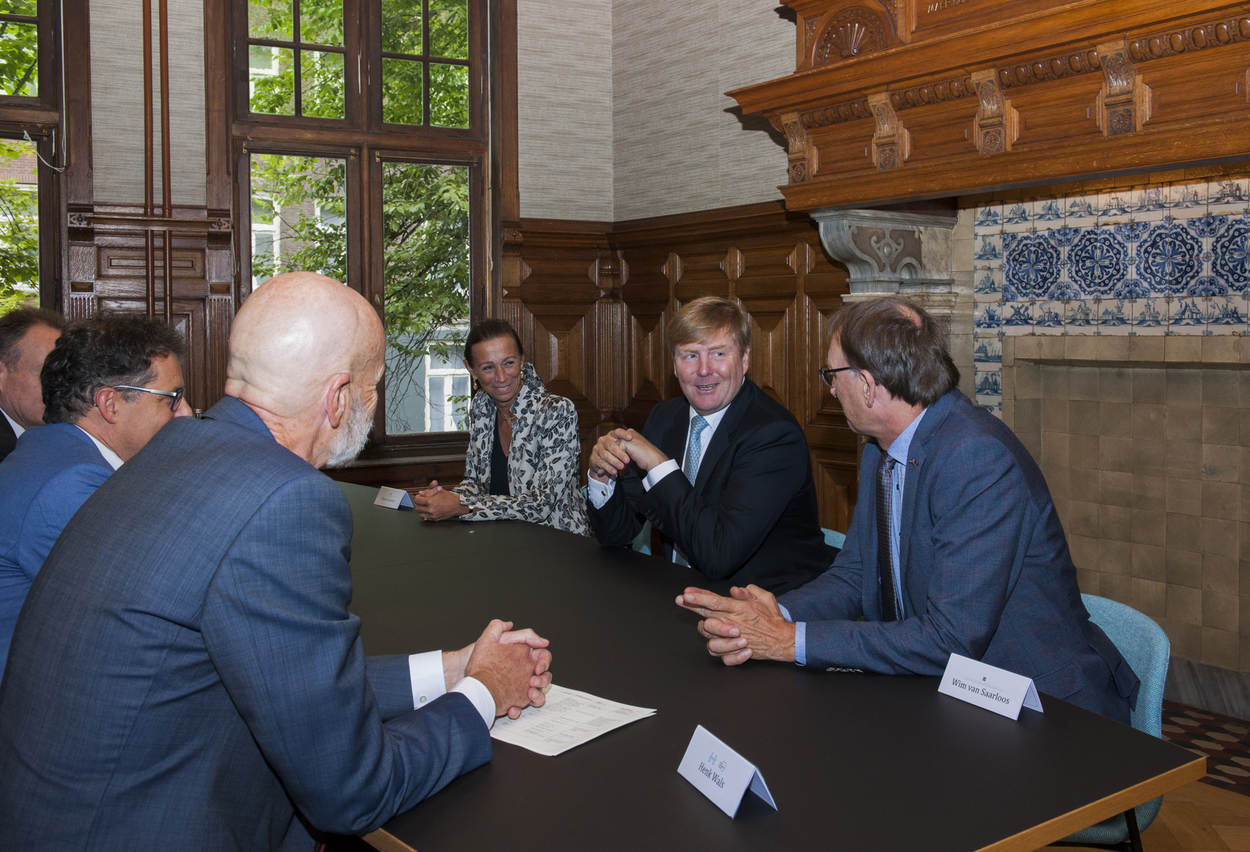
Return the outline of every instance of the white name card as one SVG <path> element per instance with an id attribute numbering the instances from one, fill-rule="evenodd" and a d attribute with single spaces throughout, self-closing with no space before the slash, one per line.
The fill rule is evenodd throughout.
<path id="1" fill-rule="evenodd" d="M 1023 706 L 1039 712 L 1043 710 L 1036 687 L 1030 678 L 959 655 L 952 653 L 942 677 L 939 692 L 1016 720 Z"/>
<path id="2" fill-rule="evenodd" d="M 378 493 L 373 505 L 394 509 L 414 509 L 410 494 L 406 490 L 386 486 L 381 486 Z"/>
<path id="3" fill-rule="evenodd" d="M 700 725 L 698 724 L 676 771 L 732 819 L 735 815 L 748 788 L 776 811 L 777 806 L 761 774 L 755 766 Z"/>

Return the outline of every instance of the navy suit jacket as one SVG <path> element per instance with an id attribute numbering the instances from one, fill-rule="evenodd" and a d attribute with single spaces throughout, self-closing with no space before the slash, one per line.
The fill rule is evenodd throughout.
<path id="1" fill-rule="evenodd" d="M 151 842 L 170 849 L 308 849 L 314 844 L 302 821 L 327 832 L 358 833 L 373 829 L 491 756 L 489 732 L 467 697 L 452 692 L 414 712 L 405 656 L 365 659 L 358 636 L 359 620 L 349 613 L 351 512 L 337 484 L 276 443 L 258 417 L 237 399 L 226 397 L 204 419 L 175 418 L 90 498 L 67 527 L 32 587 L 15 636 L 0 692 L 0 848 L 126 848 Z"/>
<path id="2" fill-rule="evenodd" d="M 959 391 L 951 391 L 929 407 L 912 440 L 906 472 L 901 518 L 900 559 L 905 619 L 884 623 L 877 567 L 875 480 L 881 450 L 873 441 L 866 444 L 860 469 L 858 501 L 844 547 L 827 573 L 780 599 L 795 621 L 806 621 L 806 664 L 847 666 L 888 673 L 941 674 L 952 651 L 1030 677 L 1041 691 L 1127 723 L 1139 681 L 1105 634 L 1091 622 L 1082 602 L 1066 539 L 1041 472 L 1016 436 L 999 420 L 973 404 Z"/>
<path id="3" fill-rule="evenodd" d="M 793 588 L 824 571 L 838 551 L 825 544 L 819 522 L 808 447 L 795 417 L 747 378 L 725 413 L 703 455 L 693 487 L 680 471 L 667 475 L 649 491 L 644 490 L 639 469 L 630 464 L 620 476 L 611 498 L 601 509 L 588 508 L 592 528 L 602 545 L 628 545 L 641 529 L 645 516 L 660 533 L 667 558 L 671 558 L 674 541 L 698 571 L 710 578 L 760 586 L 778 592 Z M 689 404 L 683 396 L 656 404 L 641 432 L 670 458 L 681 461 L 688 433 Z"/>
<path id="4" fill-rule="evenodd" d="M 7 418 L 0 414 L 0 461 L 7 457 L 15 447 L 16 439 L 13 429 Z"/>
<path id="5" fill-rule="evenodd" d="M 22 434 L 16 449 L 0 465 L 0 673 L 2 677 L 13 631 L 26 594 L 65 525 L 83 503 L 114 471 L 89 437 L 78 427 L 64 422 L 33 427 Z"/>

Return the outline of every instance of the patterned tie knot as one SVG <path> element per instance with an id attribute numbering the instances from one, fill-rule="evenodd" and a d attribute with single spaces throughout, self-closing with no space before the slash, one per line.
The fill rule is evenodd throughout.
<path id="1" fill-rule="evenodd" d="M 702 434 L 709 426 L 707 420 L 701 415 L 696 415 L 690 422 L 690 436 L 687 451 L 684 472 L 691 483 L 695 483 L 702 453 Z"/>

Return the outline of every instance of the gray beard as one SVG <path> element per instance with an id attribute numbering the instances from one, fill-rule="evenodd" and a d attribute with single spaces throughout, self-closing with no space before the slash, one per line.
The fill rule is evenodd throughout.
<path id="1" fill-rule="evenodd" d="M 334 438 L 330 448 L 329 458 L 325 465 L 326 469 L 340 467 L 352 461 L 365 446 L 372 426 L 372 413 L 362 405 L 358 397 L 354 396 L 346 422 Z"/>

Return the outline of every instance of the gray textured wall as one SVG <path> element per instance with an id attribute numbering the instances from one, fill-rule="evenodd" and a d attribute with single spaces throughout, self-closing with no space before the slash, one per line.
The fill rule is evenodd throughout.
<path id="1" fill-rule="evenodd" d="M 518 11 L 521 211 L 525 217 L 623 220 L 709 209 L 781 198 L 776 187 L 785 182 L 786 152 L 765 131 L 744 129 L 725 90 L 783 76 L 794 71 L 794 25 L 778 15 L 773 4 L 749 0 L 525 0 Z"/>
<path id="2" fill-rule="evenodd" d="M 143 139 L 143 24 L 140 5 L 130 0 L 92 0 L 90 7 L 93 165 L 96 203 L 142 203 L 144 198 Z M 171 191 L 174 204 L 201 205 L 205 204 L 205 147 L 203 27 L 203 6 L 201 0 L 169 0 L 169 33 L 171 112 Z M 161 198 L 159 113 L 154 107 L 156 146 L 154 201 Z M 159 52 L 159 36 L 154 21 L 152 38 L 154 54 Z M 159 104 L 159 72 L 154 68 L 154 86 Z"/>

